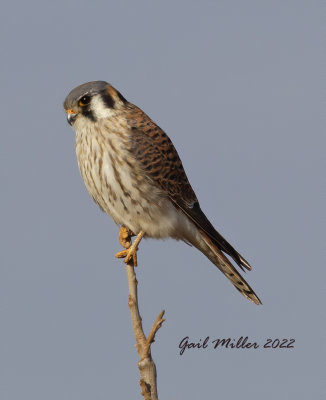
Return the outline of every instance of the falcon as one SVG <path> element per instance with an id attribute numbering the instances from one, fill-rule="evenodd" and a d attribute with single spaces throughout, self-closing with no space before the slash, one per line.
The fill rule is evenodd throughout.
<path id="1" fill-rule="evenodd" d="M 76 136 L 76 151 L 80 172 L 89 193 L 99 207 L 121 226 L 119 236 L 120 242 L 125 249 L 115 256 L 125 257 L 125 261 L 137 265 L 136 253 L 138 244 L 143 237 L 156 238 L 172 238 L 186 242 L 201 251 L 231 282 L 240 293 L 255 304 L 262 304 L 257 295 L 232 264 L 230 258 L 243 270 L 251 270 L 249 263 L 218 233 L 202 211 L 197 198 L 189 182 L 178 154 L 167 134 L 148 117 L 141 109 L 127 101 L 123 95 L 105 81 L 93 81 L 78 86 L 69 93 L 64 102 L 64 107 L 69 124 L 74 128 Z M 132 245 L 130 237 L 135 235 L 136 237 Z"/>

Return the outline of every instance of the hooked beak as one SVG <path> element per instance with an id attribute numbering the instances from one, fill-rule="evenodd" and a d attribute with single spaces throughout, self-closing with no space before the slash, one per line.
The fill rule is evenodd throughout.
<path id="1" fill-rule="evenodd" d="M 72 109 L 68 109 L 67 111 L 66 109 L 67 115 L 67 119 L 68 123 L 72 126 L 76 119 L 77 115 L 77 113 L 75 113 Z"/>

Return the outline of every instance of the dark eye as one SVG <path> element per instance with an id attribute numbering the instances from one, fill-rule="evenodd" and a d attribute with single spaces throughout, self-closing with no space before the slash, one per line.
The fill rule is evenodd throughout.
<path id="1" fill-rule="evenodd" d="M 87 95 L 84 96 L 80 99 L 78 104 L 80 105 L 78 106 L 85 106 L 89 104 L 91 99 L 91 97 Z"/>

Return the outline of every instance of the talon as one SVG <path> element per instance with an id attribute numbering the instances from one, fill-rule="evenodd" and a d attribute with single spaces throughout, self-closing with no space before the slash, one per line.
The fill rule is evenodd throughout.
<path id="1" fill-rule="evenodd" d="M 133 232 L 124 226 L 121 226 L 119 233 L 119 239 L 120 243 L 124 248 L 128 249 L 131 245 L 131 237 L 134 236 Z"/>
<path id="2" fill-rule="evenodd" d="M 129 252 L 125 258 L 124 262 L 127 263 L 132 259 L 132 262 L 135 267 L 137 267 L 138 263 L 137 265 L 137 250 L 139 249 L 134 249 L 136 250 L 129 251 Z"/>
<path id="3" fill-rule="evenodd" d="M 127 250 L 122 250 L 124 251 L 117 252 L 115 255 L 116 258 L 123 258 L 127 256 Z"/>
<path id="4" fill-rule="evenodd" d="M 118 258 L 125 258 L 124 262 L 127 263 L 132 259 L 133 264 L 136 268 L 137 264 L 137 250 L 139 249 L 125 249 L 127 250 L 123 250 L 117 253 L 116 253 L 115 257 Z"/>
<path id="5" fill-rule="evenodd" d="M 120 242 L 122 245 L 127 250 L 123 250 L 117 253 L 116 253 L 115 257 L 118 258 L 125 258 L 125 263 L 132 261 L 134 267 L 138 266 L 137 265 L 137 256 L 138 246 L 145 233 L 144 231 L 140 231 L 137 236 L 133 244 L 131 244 L 131 238 L 134 234 L 128 229 L 124 226 L 123 225 L 120 229 L 119 234 L 119 238 Z"/>

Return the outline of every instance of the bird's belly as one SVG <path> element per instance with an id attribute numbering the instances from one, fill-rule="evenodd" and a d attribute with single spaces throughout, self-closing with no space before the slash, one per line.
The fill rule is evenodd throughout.
<path id="1" fill-rule="evenodd" d="M 102 210 L 106 212 L 117 224 L 126 226 L 136 234 L 142 230 L 150 237 L 157 238 L 174 237 L 179 239 L 179 234 L 181 213 L 174 207 L 171 201 L 160 189 L 156 184 L 143 174 L 135 160 L 130 159 L 129 153 L 121 151 L 118 155 L 115 150 L 118 144 L 104 152 L 100 151 L 100 142 L 93 137 L 91 145 L 77 143 L 76 148 L 78 162 L 81 174 L 89 193 Z"/>

